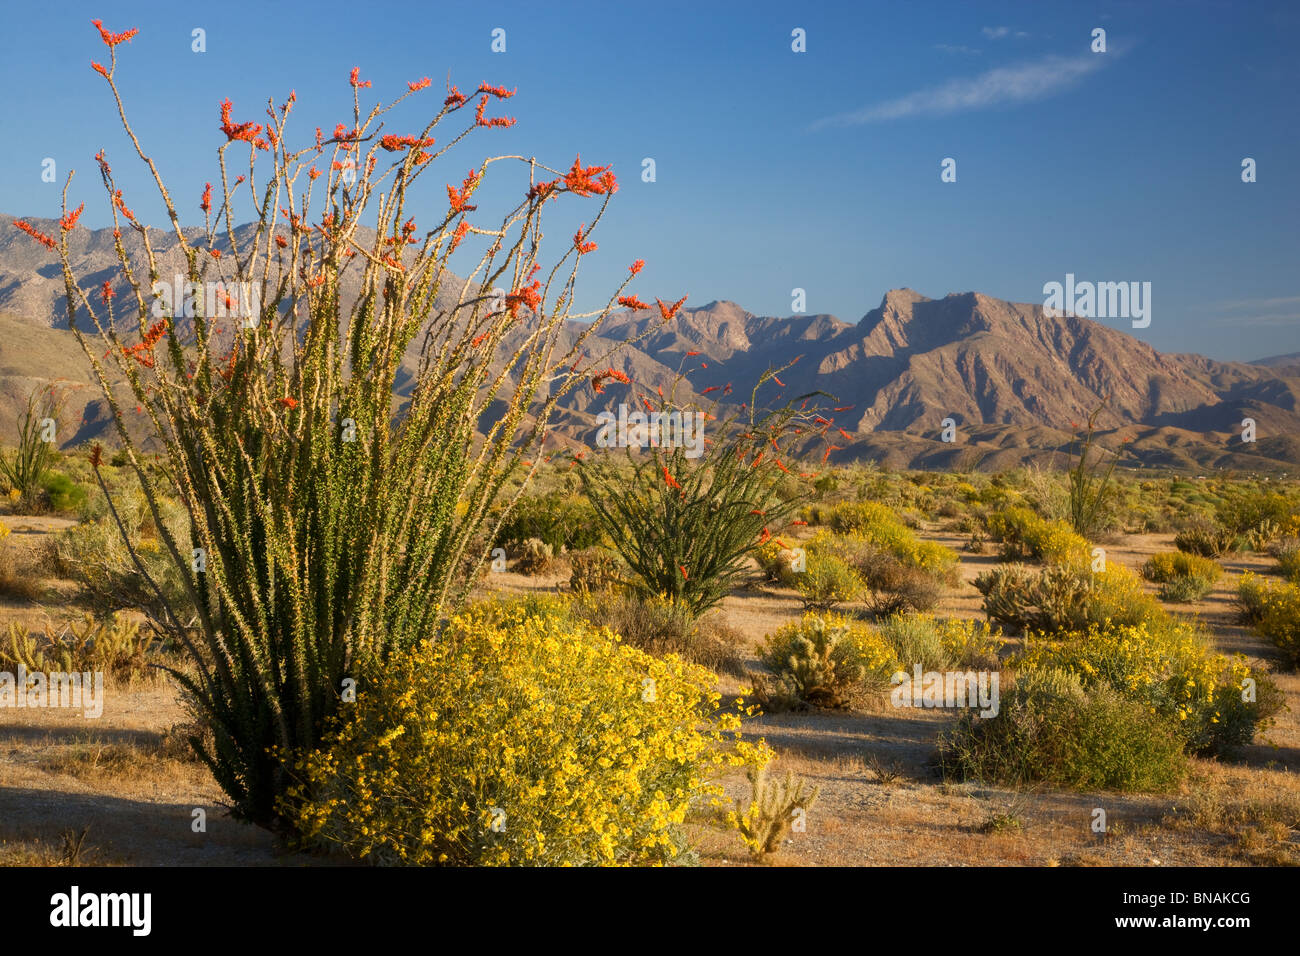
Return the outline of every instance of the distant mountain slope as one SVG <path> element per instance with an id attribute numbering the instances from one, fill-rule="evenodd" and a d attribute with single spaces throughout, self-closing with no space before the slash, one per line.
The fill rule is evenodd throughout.
<path id="1" fill-rule="evenodd" d="M 973 291 L 932 299 L 909 289 L 895 289 L 855 324 L 828 315 L 756 316 L 730 300 L 685 307 L 666 324 L 656 310 L 614 313 L 587 346 L 589 361 L 613 350 L 607 362 L 630 376 L 635 386 L 610 385 L 601 395 L 582 387 L 566 398 L 554 430 L 565 445 L 590 444 L 596 431 L 595 414 L 671 384 L 679 369 L 688 372 L 690 387 L 678 396 L 717 398 L 731 384 L 727 402 L 745 402 L 762 372 L 796 362 L 762 393 L 768 403 L 819 390 L 835 397 L 836 423 L 853 437 L 836 441 L 835 461 L 867 457 L 900 466 L 1003 468 L 1035 459 L 1064 459 L 1072 427 L 1108 398 L 1110 444 L 1117 447 L 1120 434 L 1132 439 L 1125 456 L 1130 463 L 1193 470 L 1217 468 L 1284 469 L 1300 462 L 1300 353 L 1247 363 L 1220 362 L 1198 355 L 1161 353 L 1122 331 L 1087 319 L 1046 315 L 1039 305 L 1005 302 Z M 14 408 L 38 381 L 63 378 L 78 426 L 74 441 L 113 438 L 106 406 L 90 383 L 84 356 L 68 328 L 58 259 L 11 226 L 13 216 L 0 217 L 0 439 L 12 440 Z M 88 288 L 117 275 L 110 230 L 77 230 L 72 241 L 73 262 Z M 182 267 L 174 236 L 159 229 L 152 233 L 166 273 Z M 398 381 L 398 399 L 408 393 L 416 368 L 418 341 L 408 353 L 405 373 Z M 957 423 L 958 442 L 940 442 L 941 423 L 948 417 Z M 1255 419 L 1258 442 L 1241 443 L 1241 422 Z M 439 298 L 443 308 L 457 300 L 460 280 L 453 279 Z M 51 220 L 31 220 L 46 232 L 58 228 Z M 359 291 L 345 282 L 345 301 Z M 634 347 L 619 344 L 643 336 Z"/>

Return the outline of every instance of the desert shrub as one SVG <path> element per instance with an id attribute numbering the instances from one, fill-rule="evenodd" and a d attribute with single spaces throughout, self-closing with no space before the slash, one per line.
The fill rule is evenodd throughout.
<path id="1" fill-rule="evenodd" d="M 988 516 L 986 520 L 990 537 L 1001 544 L 1001 556 L 1007 560 L 1029 559 L 1051 564 L 1086 565 L 1090 560 L 1090 548 L 1088 542 L 1072 530 L 1067 522 L 1060 520 L 1046 520 L 1027 508 L 1015 507 Z"/>
<path id="2" fill-rule="evenodd" d="M 888 587 L 872 588 L 866 603 L 871 611 L 878 616 L 887 616 L 911 611 L 926 612 L 933 610 L 942 600 L 944 586 L 931 575 L 916 568 L 900 566 L 896 574 L 892 575 Z"/>
<path id="3" fill-rule="evenodd" d="M 1300 585 L 1288 582 L 1262 583 L 1252 596 L 1257 608 L 1254 626 L 1257 632 L 1269 640 L 1282 651 L 1287 664 L 1292 668 L 1300 667 Z M 1243 583 L 1239 587 L 1254 588 Z"/>
<path id="4" fill-rule="evenodd" d="M 904 565 L 932 574 L 946 583 L 955 583 L 959 560 L 955 552 L 938 543 L 919 540 L 911 528 L 900 520 L 893 510 L 877 502 L 854 502 L 838 506 L 829 522 L 832 530 L 843 535 L 850 541 L 865 544 L 891 555 Z M 814 539 L 813 547 L 819 539 Z"/>
<path id="5" fill-rule="evenodd" d="M 979 575 L 973 585 L 983 594 L 983 609 L 989 620 L 1020 630 L 1033 629 L 1055 631 L 1075 626 L 1084 619 L 1086 603 L 1091 582 L 1087 574 L 1074 568 L 1049 567 L 1036 572 L 1022 564 L 1003 565 Z"/>
<path id="6" fill-rule="evenodd" d="M 744 670 L 738 653 L 742 644 L 737 635 L 712 615 L 699 616 L 680 603 L 660 596 L 647 596 L 635 593 L 588 593 L 578 597 L 571 605 L 572 614 L 588 625 L 606 629 L 616 634 L 628 645 L 659 656 L 674 654 L 715 671 L 743 675 Z"/>
<path id="7" fill-rule="evenodd" d="M 39 599 L 44 592 L 40 584 L 35 570 L 30 561 L 20 557 L 6 540 L 11 533 L 10 529 L 0 521 L 0 594 L 17 600 L 32 601 Z"/>
<path id="8" fill-rule="evenodd" d="M 1171 618 L 1160 605 L 1157 599 L 1144 591 L 1140 574 L 1117 562 L 1107 562 L 1104 570 L 1091 574 L 1091 585 L 1085 605 L 1085 614 L 1081 624 L 1113 625 L 1118 626 L 1163 623 Z"/>
<path id="9" fill-rule="evenodd" d="M 1291 583 L 1300 584 L 1300 537 L 1284 537 L 1274 543 L 1270 551 L 1277 560 L 1280 573 Z"/>
<path id="10" fill-rule="evenodd" d="M 76 513 L 86 504 L 87 494 L 84 488 L 63 472 L 51 470 L 45 474 L 40 483 L 41 493 L 46 508 L 51 511 L 65 513 Z"/>
<path id="11" fill-rule="evenodd" d="M 1180 578 L 1195 578 L 1205 580 L 1212 586 L 1222 575 L 1223 569 L 1216 561 L 1186 552 L 1177 551 L 1160 553 L 1152 556 L 1143 566 L 1143 576 L 1148 580 L 1158 583 L 1165 583 Z"/>
<path id="12" fill-rule="evenodd" d="M 1239 535 L 1204 518 L 1198 518 L 1186 523 L 1174 538 L 1174 545 L 1180 551 L 1208 558 L 1219 558 L 1241 549 L 1243 542 Z"/>
<path id="13" fill-rule="evenodd" d="M 165 545 L 145 496 L 133 485 L 127 483 L 114 491 L 114 513 L 107 513 L 105 499 L 100 495 L 87 503 L 87 516 L 82 522 L 61 532 L 55 540 L 55 560 L 66 576 L 82 586 L 91 604 L 105 613 L 124 609 L 140 610 L 156 621 L 166 619 L 165 604 L 183 608 L 187 594 L 184 578 Z M 168 535 L 187 554 L 190 546 L 187 513 L 170 498 L 160 497 L 154 505 Z"/>
<path id="14" fill-rule="evenodd" d="M 563 865 L 673 863 L 690 859 L 682 825 L 690 809 L 721 800 L 722 791 L 710 780 L 729 767 L 767 763 L 766 750 L 738 740 L 739 714 L 722 711 L 711 672 L 672 656 L 661 659 L 622 644 L 609 632 L 497 605 L 489 612 L 457 615 L 440 638 L 391 655 L 386 666 L 366 669 L 354 707 L 334 721 L 320 748 L 293 762 L 294 783 L 281 807 L 306 844 L 341 848 L 353 857 L 380 863 L 418 865 Z"/>
<path id="15" fill-rule="evenodd" d="M 973 584 L 984 595 L 983 608 L 989 619 L 1016 629 L 1055 632 L 1081 629 L 1091 623 L 1136 624 L 1162 619 L 1165 613 L 1156 600 L 1143 592 L 1139 577 L 1122 565 L 1109 563 L 1104 571 L 1094 573 L 1077 567 L 1049 566 L 1037 571 L 1021 565 L 1003 565 L 978 576 Z"/>
<path id="16" fill-rule="evenodd" d="M 899 529 L 906 530 L 893 508 L 872 500 L 839 503 L 830 509 L 824 521 L 834 531 L 841 534 L 861 533 L 864 537 L 879 543 L 898 534 Z"/>
<path id="17" fill-rule="evenodd" d="M 805 571 L 793 574 L 794 587 L 800 594 L 804 607 L 810 609 L 827 610 L 841 603 L 856 601 L 860 597 L 863 589 L 863 581 L 848 564 L 837 556 L 819 550 L 807 552 L 805 559 Z"/>
<path id="18" fill-rule="evenodd" d="M 851 569 L 869 593 L 867 600 L 870 607 L 879 616 L 910 610 L 929 611 L 938 604 L 945 586 L 953 586 L 957 581 L 957 555 L 949 549 L 935 543 L 919 541 L 910 530 L 900 525 L 890 527 L 880 520 L 875 520 L 847 534 L 820 532 L 808 543 L 808 554 L 833 556 Z"/>
<path id="19" fill-rule="evenodd" d="M 1091 550 L 1088 542 L 1072 530 L 1065 521 L 1054 521 L 1044 521 L 1032 528 L 1027 540 L 1031 557 L 1048 564 L 1083 565 L 1090 563 Z"/>
<path id="20" fill-rule="evenodd" d="M 590 502 L 584 496 L 555 491 L 544 495 L 521 498 L 496 534 L 496 545 L 509 549 L 521 546 L 529 539 L 539 539 L 551 547 L 553 554 L 559 554 L 569 550 L 589 548 L 602 543 L 603 535 Z"/>
<path id="21" fill-rule="evenodd" d="M 963 669 L 977 669 L 992 670 L 997 668 L 1003 639 L 983 621 L 951 618 L 943 619 L 928 618 L 937 630 L 941 647 L 953 666 Z"/>
<path id="22" fill-rule="evenodd" d="M 849 708 L 865 697 L 888 688 L 890 677 L 897 668 L 897 660 L 890 645 L 879 635 L 864 626 L 834 614 L 806 614 L 800 621 L 788 624 L 767 637 L 761 656 L 763 663 L 776 674 L 776 687 L 763 687 L 763 694 L 769 697 L 788 696 L 804 704 L 829 708 Z"/>
<path id="23" fill-rule="evenodd" d="M 927 671 L 951 669 L 957 664 L 949 648 L 945 644 L 933 618 L 920 614 L 898 614 L 881 621 L 877 626 L 881 636 L 893 650 L 894 655 L 904 670 L 909 670 L 917 664 Z"/>
<path id="24" fill-rule="evenodd" d="M 1234 489 L 1225 500 L 1219 503 L 1215 509 L 1216 522 L 1227 532 L 1243 539 L 1252 550 L 1261 551 L 1274 539 L 1282 533 L 1300 507 L 1294 498 L 1279 492 L 1247 487 Z"/>
<path id="25" fill-rule="evenodd" d="M 952 729 L 939 736 L 939 764 L 945 776 L 1015 785 L 1041 782 L 1088 791 L 1166 792 L 1175 788 L 1187 773 L 1187 760 L 1180 742 L 1168 720 L 1106 686 L 1087 693 L 1070 674 L 1050 669 L 1018 677 L 1014 686 L 1002 696 L 997 715 L 986 719 L 967 711 Z"/>
<path id="26" fill-rule="evenodd" d="M 1206 596 L 1214 588 L 1211 583 L 1201 578 L 1187 576 L 1174 578 L 1162 584 L 1158 590 L 1159 599 L 1174 603 L 1189 603 L 1198 601 Z"/>
<path id="27" fill-rule="evenodd" d="M 1177 551 L 1153 555 L 1143 567 L 1143 575 L 1146 579 L 1160 584 L 1159 595 L 1164 601 L 1187 602 L 1198 600 L 1210 592 L 1223 573 L 1222 567 L 1212 559 L 1187 552 Z"/>
<path id="28" fill-rule="evenodd" d="M 983 621 L 938 618 L 927 614 L 900 614 L 886 619 L 878 625 L 879 634 L 893 649 L 896 657 L 905 670 L 919 665 L 926 671 L 943 671 L 957 668 L 994 669 L 998 664 L 1001 641 Z"/>
<path id="29" fill-rule="evenodd" d="M 578 593 L 601 592 L 613 589 L 621 580 L 622 568 L 618 556 L 615 552 L 599 547 L 592 547 L 570 552 L 568 558 L 571 574 L 569 584 L 571 590 Z"/>
<path id="30" fill-rule="evenodd" d="M 1238 579 L 1234 591 L 1234 603 L 1238 611 L 1239 620 L 1246 624 L 1257 624 L 1263 616 L 1266 600 L 1270 589 L 1269 582 L 1250 571 L 1244 571 Z"/>
<path id="31" fill-rule="evenodd" d="M 1009 662 L 1017 672 L 1051 668 L 1065 669 L 1077 675 L 1086 691 L 1104 685 L 1135 700 L 1168 720 L 1191 754 L 1223 753 L 1251 741 L 1257 729 L 1266 726 L 1281 705 L 1280 695 L 1265 675 L 1253 672 L 1241 655 L 1231 658 L 1213 651 L 1204 637 L 1188 624 L 1169 620 L 1165 623 L 1100 627 L 1096 625 L 1060 639 L 1030 636 L 1024 651 Z M 1244 700 L 1247 678 L 1255 680 L 1256 701 Z"/>
<path id="32" fill-rule="evenodd" d="M 553 546 L 539 538 L 527 538 L 519 546 L 519 555 L 516 565 L 518 573 L 529 575 L 544 574 L 553 563 L 554 553 Z"/>
<path id="33" fill-rule="evenodd" d="M 944 498 L 937 506 L 934 513 L 936 517 L 945 518 L 954 518 L 964 515 L 964 510 L 960 502 L 950 498 Z"/>
<path id="34" fill-rule="evenodd" d="M 69 622 L 62 627 L 48 626 L 43 633 L 33 633 L 24 624 L 10 623 L 0 641 L 0 670 L 12 671 L 20 665 L 30 672 L 102 672 L 108 677 L 127 682 L 156 675 L 160 672 L 151 665 L 161 662 L 149 653 L 156 645 L 149 635 L 142 632 L 138 623 L 115 612 L 109 619 L 98 619 L 88 612 L 81 622 Z"/>

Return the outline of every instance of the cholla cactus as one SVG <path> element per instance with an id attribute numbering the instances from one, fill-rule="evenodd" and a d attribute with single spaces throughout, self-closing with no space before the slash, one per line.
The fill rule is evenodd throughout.
<path id="1" fill-rule="evenodd" d="M 21 666 L 31 672 L 63 672 L 100 671 L 129 681 L 150 671 L 147 655 L 151 641 L 147 634 L 141 634 L 139 624 L 116 612 L 107 620 L 98 620 L 88 611 L 80 624 L 70 623 L 60 631 L 50 628 L 47 634 L 36 634 L 20 623 L 8 624 L 4 639 L 0 641 L 0 670 Z"/>
<path id="2" fill-rule="evenodd" d="M 822 618 L 810 617 L 805 620 L 804 630 L 788 660 L 786 672 L 793 681 L 802 698 L 813 705 L 834 708 L 846 706 L 845 697 L 847 690 L 866 678 L 866 668 L 860 663 L 851 659 L 833 657 L 836 645 L 849 634 L 849 627 L 830 625 Z"/>
<path id="3" fill-rule="evenodd" d="M 515 92 L 484 84 L 468 96 L 452 86 L 428 123 L 408 136 L 382 131 L 389 110 L 431 86 L 423 77 L 390 103 L 362 108 L 364 81 L 352 70 L 349 119 L 299 149 L 289 147 L 289 118 L 296 96 L 266 109 L 266 123 L 236 122 L 231 102 L 221 104 L 220 189 L 192 193 L 206 223 L 201 237 L 182 228 L 179 208 L 130 123 L 116 80 L 116 46 L 134 34 L 101 32 L 111 60 L 95 67 L 108 83 L 128 137 L 156 184 L 170 221 L 169 238 L 144 226 L 127 206 L 103 151 L 96 158 L 112 212 L 120 276 L 93 293 L 79 286 L 67 245 L 82 208 L 68 209 L 69 175 L 58 239 L 25 229 L 62 260 L 70 323 L 95 371 L 167 552 L 184 578 L 188 607 L 169 607 L 162 623 L 187 650 L 195 672 L 177 675 L 215 731 L 213 749 L 195 744 L 242 817 L 273 826 L 286 781 L 277 755 L 312 746 L 340 701 L 339 685 L 361 662 L 430 636 L 471 587 L 479 543 L 494 536 L 487 515 L 509 516 L 515 497 L 494 510 L 510 480 L 539 466 L 545 429 L 557 402 L 609 362 L 591 339 L 641 264 L 640 260 L 602 310 L 581 315 L 572 310 L 579 263 L 618 183 L 608 167 L 574 164 L 565 172 L 519 156 L 493 156 L 430 198 L 416 191 L 445 151 L 475 130 L 513 124 L 484 111 Z M 599 211 L 547 269 L 540 260 L 542 207 L 581 196 L 600 199 Z M 526 170 L 518 204 L 494 227 L 472 222 L 473 196 L 490 174 L 513 162 Z M 193 552 L 166 531 L 158 508 L 163 495 L 178 497 L 189 516 Z M 166 301 L 162 248 L 207 302 Z M 449 272 L 449 256 L 472 234 L 487 247 L 464 283 Z M 140 430 L 161 455 L 167 482 L 143 467 Z M 475 117 L 435 142 L 435 129 L 459 120 L 471 105 Z M 115 382 L 123 382 L 139 415 L 128 417 Z M 406 402 L 395 417 L 394 392 L 401 375 Z M 411 214 L 417 206 L 434 221 L 422 231 Z"/>
<path id="4" fill-rule="evenodd" d="M 797 818 L 813 806 L 819 793 L 819 788 L 808 789 L 807 781 L 788 772 L 783 781 L 773 783 L 768 777 L 766 765 L 757 769 L 752 767 L 746 772 L 752 788 L 752 796 L 747 806 L 738 798 L 732 820 L 754 859 L 759 860 L 777 849 Z"/>
<path id="5" fill-rule="evenodd" d="M 522 551 L 516 567 L 521 574 L 538 574 L 544 572 L 549 566 L 554 556 L 554 552 L 551 545 L 537 538 L 529 538 L 522 543 Z"/>

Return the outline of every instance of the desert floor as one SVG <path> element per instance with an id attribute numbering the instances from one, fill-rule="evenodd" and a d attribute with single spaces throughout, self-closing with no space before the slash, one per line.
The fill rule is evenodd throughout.
<path id="1" fill-rule="evenodd" d="M 936 735 L 955 718 L 952 711 L 890 708 L 887 700 L 866 712 L 785 714 L 760 717 L 748 725 L 749 733 L 765 737 L 778 753 L 773 772 L 795 771 L 821 788 L 804 832 L 795 834 L 768 861 L 780 865 L 1266 865 L 1300 860 L 1296 820 L 1277 822 L 1300 797 L 1300 674 L 1276 675 L 1290 707 L 1256 743 L 1230 761 L 1197 760 L 1182 793 L 1160 796 L 1062 792 L 1049 789 L 1019 792 L 943 782 L 931 765 Z M 207 865 L 315 864 L 318 858 L 278 853 L 272 835 L 229 819 L 217 787 L 204 767 L 188 757 L 177 728 L 188 719 L 174 689 L 166 680 L 113 689 L 101 718 L 89 721 L 73 710 L 0 710 L 0 864 Z M 757 584 L 734 591 L 717 613 L 744 637 L 747 662 L 757 668 L 756 648 L 763 636 L 802 613 L 795 593 Z M 1272 648 L 1233 621 L 1228 576 L 1203 602 L 1170 608 L 1203 619 L 1221 650 L 1273 662 Z M 0 626 L 19 621 L 34 625 L 79 615 L 71 582 L 44 581 L 50 599 L 41 605 L 0 599 Z M 961 552 L 963 585 L 950 593 L 937 614 L 981 618 L 979 593 L 968 583 L 997 557 L 965 553 L 957 536 L 921 532 Z M 704 865 L 748 864 L 748 858 L 735 835 L 700 826 L 693 829 Z M 1142 535 L 1107 546 L 1108 557 L 1137 569 L 1152 552 L 1172 549 L 1172 535 Z M 14 548 L 40 548 L 44 539 L 72 522 L 6 515 Z M 489 576 L 494 589 L 514 592 L 554 590 L 563 583 L 560 575 L 529 577 L 506 572 Z M 1250 556 L 1224 562 L 1230 572 L 1268 567 L 1267 559 Z M 1094 810 L 1105 809 L 1111 831 L 1103 838 L 1090 831 Z M 195 833 L 191 823 L 200 808 L 206 815 L 206 833 Z M 744 779 L 727 780 L 730 794 L 748 793 Z M 742 682 L 724 676 L 721 690 L 734 693 Z"/>

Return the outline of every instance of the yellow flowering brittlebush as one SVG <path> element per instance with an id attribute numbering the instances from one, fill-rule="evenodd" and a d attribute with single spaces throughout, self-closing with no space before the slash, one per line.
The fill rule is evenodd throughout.
<path id="1" fill-rule="evenodd" d="M 941 649 L 949 660 L 960 666 L 971 666 L 975 664 L 984 664 L 990 667 L 996 667 L 1003 641 L 987 622 L 971 619 L 946 618 L 934 619 L 929 614 L 922 617 L 933 621 Z"/>
<path id="2" fill-rule="evenodd" d="M 1286 581 L 1271 582 L 1245 571 L 1238 585 L 1238 600 L 1246 610 L 1246 614 L 1254 623 L 1255 629 L 1282 651 L 1289 666 L 1293 668 L 1300 666 L 1300 585 Z"/>
<path id="3" fill-rule="evenodd" d="M 1272 686 L 1262 673 L 1253 672 L 1243 656 L 1215 653 L 1193 627 L 1177 622 L 1160 625 L 1089 626 L 1088 630 L 1056 639 L 1030 635 L 1024 651 L 1009 662 L 1018 674 L 1058 668 L 1076 675 L 1085 689 L 1105 685 L 1146 704 L 1149 710 L 1175 721 L 1183 734 L 1190 753 L 1215 753 L 1250 742 L 1256 730 L 1265 726 L 1277 708 Z"/>
<path id="4" fill-rule="evenodd" d="M 534 608 L 494 604 L 471 609 L 452 620 L 442 636 L 395 657 L 361 684 L 355 705 L 318 750 L 294 762 L 296 780 L 283 809 L 309 844 L 341 847 L 355 857 L 381 863 L 427 865 L 600 865 L 673 863 L 688 857 L 682 825 L 690 809 L 723 796 L 714 780 L 729 767 L 764 765 L 770 754 L 765 744 L 740 740 L 740 711 L 722 711 L 713 673 L 671 655 L 661 659 L 622 644 L 615 635 Z"/>
<path id="5" fill-rule="evenodd" d="M 991 538 L 1003 545 L 1003 556 L 1009 558 L 1028 558 L 1050 564 L 1073 566 L 1088 565 L 1092 554 L 1087 540 L 1075 532 L 1067 522 L 1059 520 L 1048 520 L 1026 507 L 1012 507 L 988 516 L 987 524 Z"/>

